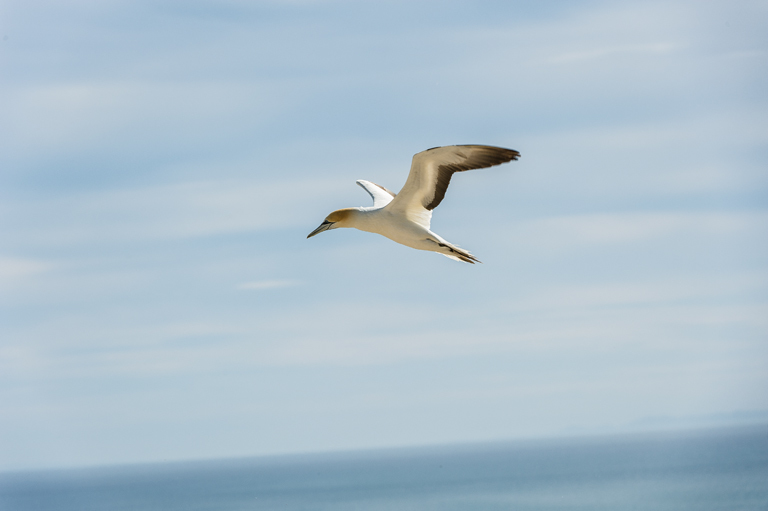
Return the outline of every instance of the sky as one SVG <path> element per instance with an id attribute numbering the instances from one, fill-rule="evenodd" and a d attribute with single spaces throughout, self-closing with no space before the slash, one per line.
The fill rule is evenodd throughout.
<path id="1" fill-rule="evenodd" d="M 768 422 L 768 4 L 763 1 L 381 1 L 220 1 L 4 0 L 0 13 L 0 471 L 642 431 Z M 432 222 L 432 230 L 476 255 L 484 264 L 468 265 L 350 228 L 305 238 L 333 209 L 371 204 L 354 180 L 367 179 L 397 192 L 406 179 L 413 153 L 450 144 L 493 144 L 522 152 L 519 162 L 456 175 Z"/>

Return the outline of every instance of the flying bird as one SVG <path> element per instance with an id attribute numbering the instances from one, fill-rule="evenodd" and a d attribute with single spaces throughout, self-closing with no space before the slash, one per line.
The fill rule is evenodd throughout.
<path id="1" fill-rule="evenodd" d="M 510 149 L 481 145 L 455 145 L 432 148 L 414 155 L 409 175 L 402 189 L 396 194 L 381 186 L 365 180 L 355 181 L 369 193 L 373 200 L 373 207 L 359 207 L 339 209 L 329 214 L 320 226 L 310 233 L 307 238 L 328 230 L 345 227 L 380 234 L 398 243 L 417 249 L 437 252 L 452 259 L 473 264 L 480 261 L 467 251 L 449 242 L 430 230 L 432 211 L 442 202 L 453 173 L 489 167 L 519 159 L 520 153 Z"/>

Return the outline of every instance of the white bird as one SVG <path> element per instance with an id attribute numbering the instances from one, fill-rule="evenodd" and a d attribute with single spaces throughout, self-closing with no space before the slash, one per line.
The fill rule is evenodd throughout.
<path id="1" fill-rule="evenodd" d="M 474 264 L 480 261 L 467 251 L 452 244 L 430 230 L 432 211 L 442 201 L 453 174 L 457 172 L 490 167 L 518 159 L 520 152 L 513 150 L 485 145 L 457 145 L 432 148 L 414 155 L 408 179 L 397 195 L 379 185 L 365 180 L 355 181 L 373 197 L 373 206 L 338 209 L 329 214 L 321 225 L 306 237 L 310 238 L 321 232 L 342 227 L 353 228 L 382 235 L 398 243 L 417 249 L 437 252 L 449 258 Z"/>

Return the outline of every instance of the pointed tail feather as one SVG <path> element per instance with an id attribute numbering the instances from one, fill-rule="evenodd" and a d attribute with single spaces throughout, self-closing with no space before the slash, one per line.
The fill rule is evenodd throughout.
<path id="1" fill-rule="evenodd" d="M 467 251 L 458 247 L 445 243 L 438 243 L 438 246 L 444 249 L 447 249 L 448 252 L 440 251 L 440 253 L 450 258 L 472 264 L 481 263 L 479 260 Z"/>

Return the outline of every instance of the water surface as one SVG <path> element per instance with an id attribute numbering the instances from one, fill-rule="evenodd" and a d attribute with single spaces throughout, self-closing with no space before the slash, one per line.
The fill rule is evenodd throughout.
<path id="1" fill-rule="evenodd" d="M 283 511 L 304 510 L 611 510 L 696 510 L 768 510 L 768 426 L 723 430 L 608 437 L 548 440 L 306 455 L 0 474 L 0 509 L 6 511 L 173 510 L 279 510 Z"/>

